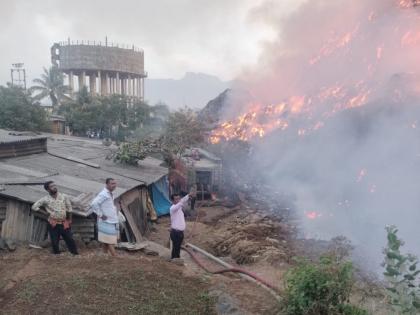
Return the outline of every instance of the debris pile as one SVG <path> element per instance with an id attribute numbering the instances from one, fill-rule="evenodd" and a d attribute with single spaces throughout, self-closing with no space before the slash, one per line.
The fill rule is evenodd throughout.
<path id="1" fill-rule="evenodd" d="M 247 264 L 265 260 L 266 262 L 273 263 L 287 260 L 290 255 L 287 243 L 290 235 L 290 227 L 274 218 L 249 211 L 244 213 L 240 212 L 231 222 L 225 222 L 218 232 L 217 235 L 210 245 L 217 256 L 226 256 L 230 255 L 238 264 Z"/>

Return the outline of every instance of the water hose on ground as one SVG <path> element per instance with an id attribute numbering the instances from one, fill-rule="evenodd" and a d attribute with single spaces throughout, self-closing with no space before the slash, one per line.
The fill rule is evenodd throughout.
<path id="1" fill-rule="evenodd" d="M 192 244 L 188 243 L 183 248 L 193 259 L 199 266 L 208 272 L 214 274 L 220 274 L 230 272 L 238 273 L 241 277 L 258 285 L 266 290 L 272 295 L 280 302 L 281 298 L 275 290 L 278 290 L 275 286 L 251 272 L 244 269 L 235 267 L 214 256 L 200 248 Z M 204 265 L 194 252 L 196 251 L 202 254 L 208 258 L 216 262 L 225 267 L 225 269 L 215 270 L 217 271 L 211 270 Z"/>

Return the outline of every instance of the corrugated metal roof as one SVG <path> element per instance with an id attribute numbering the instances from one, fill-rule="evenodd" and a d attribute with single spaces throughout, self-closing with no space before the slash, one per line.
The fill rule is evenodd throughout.
<path id="1" fill-rule="evenodd" d="M 145 160 L 140 162 L 138 166 L 134 166 L 117 164 L 107 158 L 112 152 L 118 148 L 114 146 L 108 147 L 102 145 L 101 141 L 88 139 L 74 138 L 59 136 L 53 136 L 48 139 L 48 152 L 65 157 L 76 157 L 99 165 L 101 169 L 111 173 L 116 174 L 149 184 L 157 181 L 168 173 L 167 167 L 160 167 L 161 161 L 151 157 L 146 158 Z"/>
<path id="2" fill-rule="evenodd" d="M 89 166 L 45 153 L 4 159 L 0 160 L 0 195 L 13 197 L 23 201 L 34 202 L 46 194 L 42 185 L 1 185 L 7 182 L 19 183 L 24 182 L 44 182 L 50 179 L 56 183 L 60 191 L 75 198 L 85 193 L 96 194 L 102 189 L 106 178 L 111 177 L 117 179 L 118 187 L 114 196 L 118 197 L 128 190 L 143 184 L 152 184 L 167 174 L 167 169 L 149 162 L 138 167 L 121 165 L 105 158 L 110 153 L 110 149 L 104 146 L 100 142 L 96 141 L 65 137 L 61 138 L 49 137 L 48 142 L 48 150 L 53 154 L 65 157 L 72 156 L 99 165 L 99 168 Z"/>
<path id="3" fill-rule="evenodd" d="M 43 139 L 48 138 L 44 135 L 38 135 L 34 133 L 30 132 L 22 132 L 10 131 L 2 129 L 0 129 L 0 144 L 7 143 L 19 142 L 24 141 L 28 141 L 38 139 Z"/>

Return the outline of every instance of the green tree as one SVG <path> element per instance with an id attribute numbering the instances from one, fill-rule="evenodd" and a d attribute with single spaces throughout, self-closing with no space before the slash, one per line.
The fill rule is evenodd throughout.
<path id="1" fill-rule="evenodd" d="M 50 98 L 53 107 L 53 111 L 56 112 L 61 104 L 63 100 L 68 100 L 69 98 L 66 94 L 70 93 L 70 88 L 66 85 L 64 85 L 64 78 L 63 73 L 59 70 L 57 66 L 53 66 L 48 69 L 44 68 L 43 70 L 44 72 L 41 77 L 33 80 L 36 85 L 32 86 L 29 91 L 37 93 L 34 98 L 39 101 L 48 97 Z"/>
<path id="2" fill-rule="evenodd" d="M 143 112 L 144 116 L 148 118 L 135 130 L 131 138 L 135 140 L 154 139 L 159 139 L 162 135 L 164 131 L 167 121 L 170 115 L 170 111 L 167 105 L 163 103 L 159 103 L 153 106 L 148 106 L 147 112 Z"/>
<path id="3" fill-rule="evenodd" d="M 162 135 L 157 138 L 147 138 L 137 139 L 129 143 L 125 143 L 120 146 L 118 151 L 113 156 L 114 160 L 118 162 L 130 164 L 135 164 L 140 160 L 144 159 L 147 155 L 158 153 L 162 155 L 167 164 L 171 167 L 174 160 L 182 155 L 186 149 L 203 142 L 204 138 L 205 130 L 202 124 L 198 121 L 196 113 L 190 109 L 186 108 L 170 114 L 164 128 Z"/>
<path id="4" fill-rule="evenodd" d="M 170 153 L 176 156 L 180 155 L 188 148 L 204 141 L 205 130 L 203 126 L 199 121 L 195 112 L 191 109 L 185 108 L 170 114 L 168 119 L 163 137 L 163 145 Z"/>
<path id="5" fill-rule="evenodd" d="M 402 254 L 400 250 L 404 243 L 397 235 L 398 229 L 394 226 L 386 226 L 387 236 L 387 246 L 384 250 L 385 257 L 384 264 L 385 269 L 384 276 L 388 283 L 387 291 L 389 299 L 389 303 L 397 314 L 415 315 L 420 313 L 420 271 L 417 266 L 419 262 L 418 258 L 410 254 Z"/>
<path id="6" fill-rule="evenodd" d="M 35 102 L 28 92 L 19 87 L 8 87 L 0 86 L 0 128 L 3 128 L 21 131 L 25 130 L 36 131 L 40 131 L 47 130 L 48 126 L 45 111 L 38 102 Z"/>
<path id="7" fill-rule="evenodd" d="M 63 105 L 60 111 L 66 118 L 73 133 L 80 135 L 85 135 L 88 130 L 94 130 L 103 134 L 107 137 L 115 138 L 119 141 L 123 141 L 127 134 L 148 122 L 149 107 L 146 103 L 140 102 L 131 103 L 129 99 L 121 95 L 115 95 L 99 97 L 91 96 L 85 87 L 78 93 L 75 101 L 67 102 Z"/>

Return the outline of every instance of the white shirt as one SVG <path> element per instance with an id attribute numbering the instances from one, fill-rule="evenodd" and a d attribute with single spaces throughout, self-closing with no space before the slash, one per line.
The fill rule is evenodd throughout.
<path id="1" fill-rule="evenodd" d="M 187 204 L 189 199 L 189 195 L 185 195 L 177 204 L 172 205 L 170 208 L 171 228 L 174 229 L 181 231 L 184 231 L 186 226 L 185 221 L 183 210 L 183 209 Z"/>
<path id="2" fill-rule="evenodd" d="M 118 211 L 116 207 L 115 207 L 113 194 L 105 187 L 94 199 L 91 204 L 91 209 L 98 215 L 98 221 L 104 215 L 108 218 L 103 222 L 112 223 L 114 224 L 119 222 L 118 217 Z"/>

